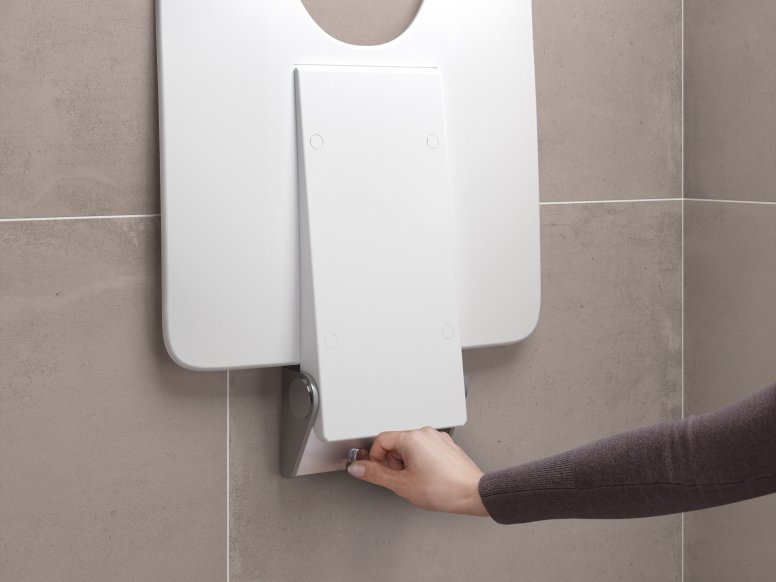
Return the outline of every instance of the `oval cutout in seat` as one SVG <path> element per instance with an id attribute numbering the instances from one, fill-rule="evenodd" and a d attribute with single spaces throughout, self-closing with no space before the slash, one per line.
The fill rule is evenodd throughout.
<path id="1" fill-rule="evenodd" d="M 369 46 L 384 44 L 400 36 L 411 24 L 418 12 L 423 0 L 301 0 L 308 13 L 321 29 L 336 39 L 352 45 Z"/>

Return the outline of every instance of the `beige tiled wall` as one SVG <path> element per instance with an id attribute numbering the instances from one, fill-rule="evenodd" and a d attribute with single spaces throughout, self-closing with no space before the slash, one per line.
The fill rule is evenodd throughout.
<path id="1" fill-rule="evenodd" d="M 686 192 L 685 215 L 685 382 L 686 414 L 702 413 L 730 403 L 776 381 L 776 4 L 771 0 L 723 1 L 685 0 L 685 148 Z M 687 514 L 685 524 L 686 562 L 686 582 L 760 581 L 773 579 L 776 568 L 776 495 L 721 508 Z"/>
<path id="2" fill-rule="evenodd" d="M 534 2 L 537 90 L 539 106 L 541 186 L 543 201 L 597 200 L 681 197 L 681 123 L 676 122 L 681 116 L 681 0 L 586 0 L 571 2 L 567 0 L 538 0 Z"/>
<path id="3" fill-rule="evenodd" d="M 226 373 L 197 374 L 176 367 L 165 354 L 159 323 L 160 303 L 159 218 L 0 222 L 0 581 L 63 581 L 217 580 L 225 569 L 226 455 Z"/>
<path id="4" fill-rule="evenodd" d="M 159 212 L 158 147 L 156 106 L 154 0 L 58 0 L 54 3 L 23 0 L 0 1 L 0 199 L 0 218 L 102 215 L 150 214 Z"/>
<path id="5" fill-rule="evenodd" d="M 680 518 L 676 516 L 617 522 L 552 522 L 516 527 L 416 511 L 388 494 L 338 473 L 283 481 L 277 473 L 279 370 L 200 374 L 176 368 L 164 351 L 160 331 L 158 181 L 152 0 L 67 0 L 51 3 L 4 0 L 0 6 L 0 504 L 0 580 L 225 580 L 229 563 L 232 581 L 359 580 L 680 580 Z M 520 345 L 466 353 L 465 366 L 471 380 L 470 421 L 456 436 L 485 469 L 536 458 L 612 432 L 681 415 L 680 0 L 614 2 L 591 0 L 579 3 L 543 2 L 535 5 L 542 181 L 543 312 L 536 334 Z M 411 19 L 418 1 L 402 0 L 396 19 L 366 17 L 383 2 L 355 2 L 306 0 L 316 17 L 367 44 L 397 33 Z"/>
<path id="6" fill-rule="evenodd" d="M 685 0 L 685 126 L 686 192 L 688 197 L 721 200 L 774 201 L 776 193 L 776 4 L 773 0 Z"/>
<path id="7" fill-rule="evenodd" d="M 685 384 L 686 414 L 696 414 L 714 410 L 776 382 L 776 205 L 739 204 L 693 201 L 687 203 L 685 211 L 685 305 L 686 377 Z M 772 579 L 776 570 L 776 495 L 724 507 L 686 514 L 686 582 L 764 581 Z"/>

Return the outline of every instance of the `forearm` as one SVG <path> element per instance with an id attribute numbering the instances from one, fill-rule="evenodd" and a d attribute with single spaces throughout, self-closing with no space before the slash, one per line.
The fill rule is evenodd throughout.
<path id="1" fill-rule="evenodd" d="M 776 385 L 718 412 L 665 423 L 619 434 L 546 459 L 486 474 L 480 481 L 479 488 L 483 502 L 492 518 L 501 523 L 519 523 L 550 519 L 573 518 L 627 518 L 652 516 L 693 510 L 729 503 L 776 492 Z"/>

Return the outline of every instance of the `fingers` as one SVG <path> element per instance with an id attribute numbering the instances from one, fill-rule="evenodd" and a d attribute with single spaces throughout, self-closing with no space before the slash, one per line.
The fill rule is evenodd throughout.
<path id="1" fill-rule="evenodd" d="M 392 452 L 396 452 L 400 458 L 404 456 L 402 452 L 407 437 L 405 432 L 393 432 L 383 432 L 376 437 L 370 449 L 369 455 L 370 459 L 381 462 L 385 461 L 387 455 Z"/>
<path id="2" fill-rule="evenodd" d="M 425 427 L 421 429 L 406 431 L 387 431 L 378 435 L 373 443 L 369 452 L 369 459 L 387 464 L 391 468 L 398 469 L 405 468 L 407 461 L 407 455 L 422 442 L 435 442 L 442 441 L 449 445 L 457 447 L 448 433 L 440 432 L 430 427 Z"/>
<path id="3" fill-rule="evenodd" d="M 405 465 L 401 456 L 394 451 L 388 454 L 386 458 L 385 464 L 391 469 L 396 470 L 401 470 L 405 468 Z"/>
<path id="4" fill-rule="evenodd" d="M 403 470 L 405 467 L 402 457 L 395 451 L 387 453 L 387 454 L 382 462 L 385 465 L 394 470 Z M 380 461 L 376 459 L 370 459 L 369 451 L 366 449 L 359 449 L 355 460 L 375 460 Z"/>
<path id="5" fill-rule="evenodd" d="M 366 460 L 364 461 L 358 461 L 348 466 L 348 472 L 353 476 L 363 480 L 389 489 L 396 492 L 400 477 L 401 472 L 389 468 L 381 463 L 373 461 Z"/>
<path id="6" fill-rule="evenodd" d="M 448 434 L 429 427 L 420 429 L 401 432 L 386 432 L 379 435 L 372 445 L 368 459 L 359 459 L 348 467 L 348 472 L 354 477 L 389 489 L 412 504 L 425 509 L 475 515 L 485 515 L 479 493 L 479 484 L 483 473 Z"/>

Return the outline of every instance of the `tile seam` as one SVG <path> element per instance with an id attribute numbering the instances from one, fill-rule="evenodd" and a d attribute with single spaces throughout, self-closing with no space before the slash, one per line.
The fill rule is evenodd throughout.
<path id="1" fill-rule="evenodd" d="M 226 372 L 226 582 L 230 582 L 230 524 L 230 471 L 231 467 L 230 444 L 230 372 L 228 369 Z"/>
<path id="2" fill-rule="evenodd" d="M 559 201 L 539 202 L 540 206 L 580 205 L 593 204 L 654 203 L 661 202 L 693 202 L 754 205 L 776 206 L 776 201 L 764 201 L 694 198 L 680 197 L 682 198 L 627 199 L 595 200 L 569 201 Z M 115 219 L 159 218 L 162 214 L 151 214 L 109 215 L 87 216 L 28 217 L 12 218 L 0 218 L 0 223 L 60 221 Z"/>
<path id="3" fill-rule="evenodd" d="M 122 219 L 145 218 L 157 218 L 161 216 L 160 214 L 133 214 L 131 215 L 110 215 L 88 216 L 73 216 L 51 217 L 37 217 L 15 218 L 4 218 L 0 219 L 0 223 L 27 222 L 56 221 L 92 220 L 107 219 Z"/>
<path id="4" fill-rule="evenodd" d="M 768 205 L 776 205 L 776 202 L 766 201 L 751 201 L 735 200 L 713 199 L 701 199 L 680 197 L 674 198 L 636 199 L 589 200 L 581 201 L 564 201 L 540 202 L 540 206 L 576 205 L 593 204 L 604 204 L 615 203 L 617 204 L 628 203 L 682 202 L 697 202 L 720 203 L 731 204 Z"/>
<path id="5" fill-rule="evenodd" d="M 681 349 L 681 371 L 680 386 L 681 390 L 680 394 L 682 411 L 682 418 L 684 418 L 685 384 L 685 353 L 686 347 L 684 335 L 685 327 L 684 323 L 685 311 L 684 274 L 685 261 L 686 257 L 685 250 L 685 203 L 685 199 L 682 197 L 682 211 L 681 226 L 682 230 L 680 238 L 680 279 L 681 291 L 680 295 L 681 307 L 681 337 L 680 341 Z M 684 547 L 685 543 L 684 526 L 684 511 L 681 514 L 681 530 L 679 536 L 681 581 L 684 582 Z"/>
<path id="6" fill-rule="evenodd" d="M 683 200 L 689 202 L 721 203 L 722 204 L 736 204 L 755 205 L 776 206 L 776 201 L 762 201 L 740 200 L 718 199 L 689 198 L 688 198 L 684 198 Z"/>
<path id="7" fill-rule="evenodd" d="M 637 203 L 666 202 L 678 201 L 682 198 L 655 198 L 651 199 L 623 199 L 601 200 L 564 201 L 539 202 L 540 206 L 574 205 L 597 204 L 608 204 Z"/>
<path id="8" fill-rule="evenodd" d="M 680 343 L 681 355 L 680 369 L 681 377 L 680 382 L 681 414 L 683 419 L 685 415 L 685 229 L 685 204 L 687 195 L 686 186 L 686 147 L 685 114 L 686 101 L 685 94 L 685 78 L 686 74 L 685 67 L 686 62 L 685 51 L 685 0 L 681 0 L 680 9 L 680 135 L 681 176 L 680 181 L 681 205 L 680 267 L 681 333 Z M 681 582 L 685 582 L 685 515 L 683 511 L 680 516 L 680 576 Z"/>

